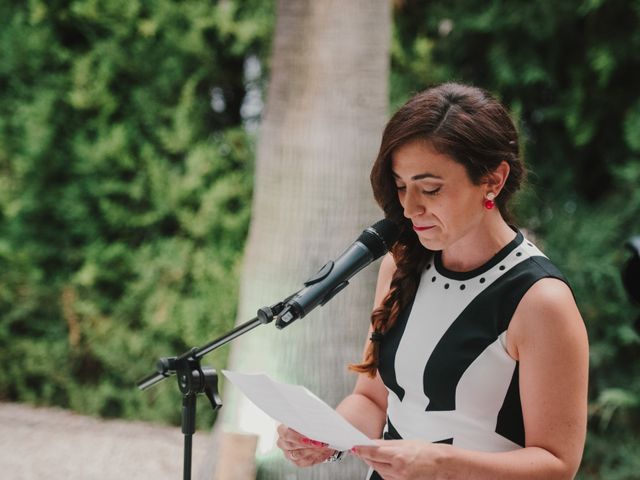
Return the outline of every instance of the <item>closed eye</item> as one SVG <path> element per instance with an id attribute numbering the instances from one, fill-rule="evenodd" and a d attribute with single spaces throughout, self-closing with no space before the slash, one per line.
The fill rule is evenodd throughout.
<path id="1" fill-rule="evenodd" d="M 438 188 L 431 190 L 423 190 L 422 193 L 424 194 L 433 196 L 438 194 L 440 192 L 441 188 L 442 187 L 438 187 Z"/>

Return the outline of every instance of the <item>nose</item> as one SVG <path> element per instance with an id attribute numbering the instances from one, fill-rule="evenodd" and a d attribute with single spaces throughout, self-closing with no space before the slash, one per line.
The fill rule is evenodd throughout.
<path id="1" fill-rule="evenodd" d="M 404 217 L 411 219 L 421 215 L 425 213 L 425 208 L 421 201 L 421 196 L 419 192 L 417 192 L 415 188 L 411 188 L 407 187 L 403 204 L 404 212 Z"/>

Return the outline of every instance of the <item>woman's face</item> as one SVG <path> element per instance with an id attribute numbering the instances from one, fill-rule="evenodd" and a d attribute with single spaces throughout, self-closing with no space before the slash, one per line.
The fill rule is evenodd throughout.
<path id="1" fill-rule="evenodd" d="M 404 216 L 410 219 L 422 245 L 431 250 L 444 250 L 469 236 L 480 224 L 484 215 L 484 196 L 487 189 L 485 184 L 473 185 L 464 167 L 448 156 L 437 152 L 428 142 L 418 140 L 400 146 L 392 155 L 392 170 L 396 184 L 399 201 L 404 209 Z"/>

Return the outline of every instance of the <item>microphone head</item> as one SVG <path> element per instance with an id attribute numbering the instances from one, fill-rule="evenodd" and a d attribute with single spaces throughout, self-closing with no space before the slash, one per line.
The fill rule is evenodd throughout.
<path id="1" fill-rule="evenodd" d="M 365 245 L 373 255 L 374 260 L 385 254 L 393 245 L 396 241 L 399 235 L 399 230 L 395 223 L 387 219 L 382 219 L 366 229 L 362 233 L 358 239 L 358 241 Z"/>

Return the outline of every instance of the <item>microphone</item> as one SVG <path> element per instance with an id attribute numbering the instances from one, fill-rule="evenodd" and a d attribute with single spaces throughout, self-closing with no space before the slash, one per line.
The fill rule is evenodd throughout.
<path id="1" fill-rule="evenodd" d="M 334 261 L 328 261 L 317 273 L 304 283 L 305 287 L 286 300 L 283 308 L 276 317 L 276 328 L 281 329 L 289 325 L 297 319 L 302 318 L 319 305 L 322 306 L 348 285 L 349 279 L 365 267 L 386 253 L 395 242 L 399 234 L 397 226 L 391 221 L 387 219 L 383 219 L 364 230 L 355 242 L 341 255 Z"/>

